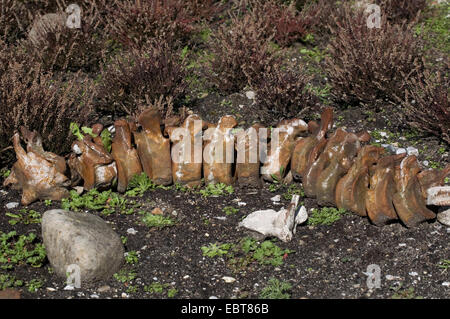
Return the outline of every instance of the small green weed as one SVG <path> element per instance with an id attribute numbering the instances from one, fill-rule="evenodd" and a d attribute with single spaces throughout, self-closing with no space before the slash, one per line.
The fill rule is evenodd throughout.
<path id="1" fill-rule="evenodd" d="M 228 254 L 229 250 L 231 249 L 233 245 L 231 244 L 223 244 L 219 245 L 218 243 L 210 243 L 209 246 L 202 246 L 201 249 L 203 253 L 203 256 L 213 258 L 217 256 L 222 256 Z"/>
<path id="2" fill-rule="evenodd" d="M 138 263 L 139 259 L 139 257 L 136 251 L 130 251 L 125 254 L 125 260 L 127 264 L 129 264 L 134 265 Z"/>
<path id="3" fill-rule="evenodd" d="M 9 176 L 11 172 L 9 169 L 4 168 L 0 170 L 0 177 L 2 177 L 6 179 L 8 176 L 9 178 Z"/>
<path id="4" fill-rule="evenodd" d="M 396 292 L 390 297 L 393 299 L 423 299 L 423 297 L 421 296 L 416 296 L 414 287 L 410 287 L 406 289 L 402 289 L 402 287 L 401 285 L 395 288 L 390 288 Z"/>
<path id="5" fill-rule="evenodd" d="M 439 261 L 438 267 L 441 269 L 443 269 L 443 272 L 446 272 L 450 267 L 450 260 L 446 259 Z"/>
<path id="6" fill-rule="evenodd" d="M 25 264 L 30 265 L 33 267 L 41 267 L 43 264 L 46 257 L 46 253 L 45 248 L 42 243 L 36 242 L 36 236 L 33 232 L 26 235 L 21 235 L 17 237 L 16 231 L 12 231 L 8 233 L 4 233 L 0 231 L 0 269 L 12 269 L 17 265 L 21 265 Z"/>
<path id="7" fill-rule="evenodd" d="M 290 299 L 290 295 L 288 292 L 292 289 L 292 285 L 290 283 L 286 282 L 282 282 L 275 278 L 270 278 L 268 284 L 261 292 L 259 296 L 260 299 Z"/>
<path id="8" fill-rule="evenodd" d="M 206 184 L 205 188 L 200 190 L 199 192 L 203 197 L 216 196 L 220 196 L 233 194 L 234 190 L 233 186 L 224 184 L 222 183 L 211 183 L 207 185 Z"/>
<path id="9" fill-rule="evenodd" d="M 239 209 L 231 206 L 228 206 L 224 207 L 222 211 L 228 216 L 230 215 L 234 215 L 238 213 L 239 211 Z"/>
<path id="10" fill-rule="evenodd" d="M 152 228 L 153 227 L 161 229 L 165 227 L 169 227 L 175 225 L 175 222 L 172 218 L 159 215 L 155 215 L 148 212 L 139 212 L 139 214 L 144 216 L 141 219 L 142 223 L 143 223 L 148 227 Z"/>
<path id="11" fill-rule="evenodd" d="M 344 215 L 348 213 L 345 209 L 339 209 L 332 207 L 324 207 L 319 210 L 318 209 L 314 209 L 312 210 L 307 222 L 308 224 L 313 226 L 320 225 L 331 225 L 338 220 Z"/>
<path id="12" fill-rule="evenodd" d="M 33 292 L 33 293 L 38 291 L 39 289 L 43 287 L 43 281 L 39 279 L 32 279 L 31 281 L 26 284 L 28 285 L 26 285 L 29 292 Z"/>
<path id="13" fill-rule="evenodd" d="M 125 269 L 121 269 L 119 272 L 114 274 L 113 277 L 118 281 L 122 283 L 130 282 L 136 278 L 137 276 L 136 272 L 134 271 L 128 271 Z"/>
<path id="14" fill-rule="evenodd" d="M 5 289 L 10 288 L 22 287 L 24 284 L 25 283 L 21 280 L 16 279 L 16 278 L 17 277 L 6 274 L 1 274 L 0 272 L 0 291 Z"/>
<path id="15" fill-rule="evenodd" d="M 12 225 L 17 225 L 15 224 L 21 223 L 26 225 L 36 223 L 41 223 L 42 220 L 41 215 L 39 212 L 32 210 L 22 209 L 17 213 L 12 213 L 8 212 L 4 214 L 12 219 L 7 222 Z"/>
<path id="16" fill-rule="evenodd" d="M 125 194 L 126 195 L 131 197 L 135 197 L 137 196 L 141 197 L 146 191 L 151 190 L 155 190 L 157 187 L 145 173 L 146 172 L 142 172 L 142 173 L 134 176 L 129 183 L 128 188 L 128 189 Z"/>

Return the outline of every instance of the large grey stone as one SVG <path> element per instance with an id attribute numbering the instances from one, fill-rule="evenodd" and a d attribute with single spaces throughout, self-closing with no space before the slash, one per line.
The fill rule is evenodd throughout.
<path id="1" fill-rule="evenodd" d="M 42 219 L 42 231 L 43 241 L 47 251 L 47 256 L 57 275 L 66 278 L 67 267 L 72 264 L 79 266 L 81 285 L 84 282 L 107 279 L 119 270 L 124 260 L 124 248 L 120 238 L 104 220 L 97 216 L 87 213 L 74 212 L 57 209 L 44 212 Z"/>

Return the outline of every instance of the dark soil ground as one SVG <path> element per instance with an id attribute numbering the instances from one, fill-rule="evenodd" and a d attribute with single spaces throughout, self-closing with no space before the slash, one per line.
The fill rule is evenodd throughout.
<path id="1" fill-rule="evenodd" d="M 43 267 L 17 266 L 14 271 L 6 272 L 28 282 L 33 279 L 40 279 L 44 285 L 36 292 L 30 292 L 24 287 L 20 288 L 22 298 L 168 298 L 168 289 L 176 289 L 175 298 L 258 298 L 271 277 L 291 284 L 290 296 L 295 299 L 302 298 L 450 298 L 450 271 L 442 267 L 442 262 L 450 258 L 450 248 L 448 244 L 450 229 L 434 221 L 409 230 L 398 222 L 381 228 L 372 225 L 367 218 L 347 214 L 330 226 L 322 225 L 317 226 L 299 225 L 296 234 L 290 244 L 275 240 L 277 246 L 295 251 L 285 257 L 283 265 L 276 267 L 254 262 L 236 271 L 230 267 L 228 258 L 218 256 L 213 258 L 203 256 L 201 247 L 214 243 L 237 243 L 248 234 L 236 226 L 241 219 L 255 210 L 286 207 L 289 202 L 282 196 L 278 206 L 269 199 L 277 194 L 283 194 L 287 190 L 282 188 L 274 192 L 269 191 L 269 183 L 261 189 L 240 189 L 236 187 L 233 194 L 216 197 L 203 197 L 197 193 L 158 189 L 145 193 L 143 197 L 136 199 L 149 211 L 155 207 L 161 207 L 165 214 L 178 220 L 175 226 L 152 230 L 141 224 L 139 214 L 126 215 L 118 213 L 103 217 L 116 231 L 119 235 L 127 237 L 126 251 L 138 251 L 139 261 L 136 265 L 124 265 L 125 272 L 136 271 L 136 278 L 125 283 L 112 278 L 108 281 L 82 285 L 81 289 L 70 291 L 64 290 L 65 280 L 54 275 L 48 262 Z M 421 163 L 426 160 L 442 167 L 448 162 L 448 150 L 434 138 L 422 138 L 417 135 L 404 133 L 389 141 L 404 147 L 414 145 L 420 152 L 419 159 Z M 371 115 L 370 119 L 354 110 L 343 111 L 335 116 L 338 126 L 356 131 L 361 129 L 390 131 L 385 121 L 389 118 L 381 114 Z M 5 204 L 20 200 L 20 193 L 8 189 L 0 195 L 0 229 L 4 232 L 15 230 L 20 234 L 35 232 L 40 239 L 40 224 L 9 224 Z M 369 289 L 367 285 L 367 266 L 377 264 L 381 270 L 381 288 Z M 232 102 L 228 107 L 237 113 L 247 109 L 238 105 L 252 105 L 243 93 L 228 97 Z M 53 208 L 60 208 L 60 202 L 54 202 L 47 206 L 42 202 L 37 202 L 26 207 L 41 213 Z M 209 112 L 206 103 L 196 111 L 209 120 L 213 121 L 223 114 Z M 144 287 L 154 283 L 166 285 L 162 292 L 145 292 Z M 238 214 L 226 215 L 222 209 L 228 205 L 239 209 Z M 301 199 L 309 210 L 317 206 L 315 199 Z M 250 111 L 241 116 L 249 126 L 255 117 Z M 236 280 L 227 284 L 223 279 L 224 275 L 232 277 Z M 132 227 L 138 232 L 133 235 L 126 232 Z M 237 202 L 245 202 L 246 206 L 238 206 Z M 16 212 L 24 207 L 19 207 L 9 212 Z"/>

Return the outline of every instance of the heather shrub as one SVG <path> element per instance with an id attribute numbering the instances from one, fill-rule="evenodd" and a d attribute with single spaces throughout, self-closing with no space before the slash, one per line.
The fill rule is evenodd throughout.
<path id="1" fill-rule="evenodd" d="M 22 60 L 11 59 L 0 68 L 0 111 L 2 115 L 0 118 L 0 159 L 8 163 L 13 159 L 13 151 L 1 151 L 11 145 L 11 139 L 14 133 L 22 125 L 31 130 L 35 130 L 42 135 L 45 149 L 60 154 L 70 150 L 72 139 L 69 128 L 70 122 L 74 121 L 81 124 L 87 124 L 91 111 L 91 104 L 92 94 L 90 90 L 91 84 L 81 74 L 65 75 L 70 79 L 64 80 L 51 74 L 42 72 L 40 65 L 30 64 Z M 10 58 L 14 56 L 3 51 L 0 54 L 1 58 L 8 54 Z"/>
<path id="2" fill-rule="evenodd" d="M 97 72 L 106 50 L 108 44 L 103 31 L 104 25 L 104 20 L 102 17 L 104 6 L 97 5 L 96 2 L 84 1 L 80 4 L 81 12 L 81 28 L 70 28 L 66 26 L 65 22 L 68 16 L 64 11 L 66 7 L 62 5 L 60 10 L 52 11 L 53 16 L 36 16 L 29 39 L 23 43 L 24 48 L 30 53 L 33 60 L 42 65 L 43 69 L 53 72 L 58 71 L 69 71 L 74 72 L 81 70 L 88 73 Z"/>
<path id="3" fill-rule="evenodd" d="M 329 28 L 333 37 L 328 46 L 328 54 L 325 58 L 325 70 L 332 88 L 332 95 L 339 102 L 352 105 L 361 104 L 371 108 L 376 108 L 384 103 L 396 102 L 395 96 L 401 96 L 404 90 L 404 81 L 419 74 L 423 68 L 422 56 L 421 52 L 422 44 L 421 40 L 415 36 L 412 26 L 408 24 L 391 24 L 383 17 L 381 23 L 381 28 L 368 28 L 366 22 L 366 15 L 363 10 L 352 9 L 348 4 L 336 10 L 335 18 L 336 28 Z"/>
<path id="4" fill-rule="evenodd" d="M 109 13 L 109 31 L 113 39 L 125 46 L 136 48 L 142 48 L 155 39 L 163 39 L 172 45 L 177 46 L 186 44 L 192 35 L 197 29 L 196 23 L 203 19 L 209 19 L 213 14 L 215 10 L 214 1 L 210 0 L 191 0 L 187 1 L 177 0 L 149 0 L 145 1 L 133 0 L 126 0 L 124 1 L 116 1 L 116 4 Z"/>
<path id="5" fill-rule="evenodd" d="M 291 68 L 283 68 L 280 64 L 276 64 L 267 68 L 256 81 L 253 87 L 256 92 L 256 101 L 259 108 L 267 118 L 294 117 L 306 111 L 317 102 L 317 98 L 307 90 L 307 86 L 312 78 L 300 70 L 295 70 Z"/>
<path id="6" fill-rule="evenodd" d="M 229 26 L 221 25 L 217 31 L 212 35 L 210 43 L 210 50 L 212 54 L 210 78 L 215 87 L 224 92 L 236 92 L 251 84 L 254 77 L 263 72 L 265 66 L 273 64 L 276 59 L 270 50 L 270 41 L 273 36 L 266 37 L 266 31 L 268 27 L 266 19 L 259 19 L 250 14 L 247 14 L 242 17 L 235 16 L 231 17 L 231 22 Z"/>
<path id="7" fill-rule="evenodd" d="M 405 20 L 412 21 L 417 18 L 419 14 L 425 10 L 429 4 L 427 0 L 375 0 L 375 3 L 379 5 L 383 13 L 387 15 L 387 19 L 392 22 L 401 22 Z"/>
<path id="8" fill-rule="evenodd" d="M 185 78 L 187 73 L 185 63 L 178 52 L 176 51 L 165 42 L 155 42 L 150 45 L 141 49 L 133 49 L 116 56 L 109 64 L 102 68 L 101 75 L 98 81 L 97 96 L 97 101 L 99 109 L 107 110 L 115 113 L 133 115 L 137 109 L 143 105 L 149 105 L 161 97 L 171 97 L 175 106 L 179 106 L 184 96 L 186 88 Z"/>
<path id="9" fill-rule="evenodd" d="M 405 95 L 403 103 L 403 114 L 407 121 L 413 126 L 424 132 L 430 133 L 439 137 L 450 144 L 450 110 L 449 89 L 450 85 L 448 69 L 448 65 L 444 73 L 438 72 L 437 74 L 427 69 L 420 77 L 411 78 L 406 82 Z"/>
<path id="10" fill-rule="evenodd" d="M 259 19 L 267 20 L 267 31 L 269 34 L 273 32 L 273 41 L 282 46 L 288 46 L 295 42 L 303 39 L 307 34 L 311 32 L 313 26 L 316 22 L 315 16 L 318 12 L 318 7 L 311 7 L 307 10 L 303 11 L 298 11 L 295 7 L 295 3 L 293 2 L 289 4 L 280 4 L 279 2 L 272 0 L 267 1 L 257 2 L 257 4 L 253 10 Z"/>

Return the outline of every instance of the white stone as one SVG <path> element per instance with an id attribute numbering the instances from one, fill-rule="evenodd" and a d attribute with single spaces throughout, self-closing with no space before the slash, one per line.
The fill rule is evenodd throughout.
<path id="1" fill-rule="evenodd" d="M 400 154 L 407 153 L 407 150 L 403 148 L 398 148 L 397 150 L 396 148 L 395 154 L 398 154 L 396 155 Z"/>
<path id="2" fill-rule="evenodd" d="M 446 226 L 450 226 L 450 206 L 448 209 L 437 214 L 437 220 L 442 224 Z"/>
<path id="3" fill-rule="evenodd" d="M 218 299 L 218 297 L 214 296 L 210 296 L 209 299 Z"/>
<path id="4" fill-rule="evenodd" d="M 227 283 L 232 283 L 236 281 L 236 279 L 232 277 L 228 276 L 224 276 L 223 278 L 222 276 L 222 280 L 223 280 Z"/>
<path id="5" fill-rule="evenodd" d="M 450 282 L 444 282 L 443 281 L 442 286 L 450 287 Z"/>
<path id="6" fill-rule="evenodd" d="M 245 94 L 247 98 L 252 100 L 255 99 L 256 94 L 255 93 L 254 91 L 248 91 L 246 92 L 245 93 Z"/>
<path id="7" fill-rule="evenodd" d="M 76 288 L 72 285 L 68 285 L 64 287 L 64 290 L 69 290 L 70 291 L 75 289 Z"/>
<path id="8" fill-rule="evenodd" d="M 125 293 L 122 293 L 121 296 L 123 298 L 129 298 L 129 295 Z"/>
<path id="9" fill-rule="evenodd" d="M 407 147 L 406 152 L 407 150 L 407 154 L 410 156 L 412 155 L 416 156 L 419 156 L 419 152 L 417 148 L 411 147 Z"/>
<path id="10" fill-rule="evenodd" d="M 308 217 L 306 209 L 304 206 L 297 208 L 299 199 L 299 195 L 294 195 L 288 209 L 283 208 L 278 212 L 272 209 L 255 211 L 246 217 L 238 226 L 246 228 L 257 232 L 267 237 L 270 236 L 274 236 L 285 242 L 292 240 L 293 234 L 295 234 L 297 225 L 305 222 Z"/>
<path id="11" fill-rule="evenodd" d="M 128 228 L 127 231 L 128 234 L 134 235 L 138 233 L 138 231 L 137 231 L 133 228 Z"/>
<path id="12" fill-rule="evenodd" d="M 275 202 L 280 202 L 281 200 L 281 195 L 277 195 L 269 199 L 272 201 Z"/>
<path id="13" fill-rule="evenodd" d="M 238 202 L 237 205 L 241 207 L 244 206 L 246 206 L 248 204 L 244 202 Z"/>
<path id="14" fill-rule="evenodd" d="M 418 276 L 418 273 L 416 272 L 409 272 L 409 275 L 412 276 Z"/>
<path id="15" fill-rule="evenodd" d="M 422 162 L 424 166 L 428 167 L 429 165 L 429 161 L 427 160 L 425 160 Z"/>
<path id="16" fill-rule="evenodd" d="M 8 203 L 4 206 L 8 209 L 13 209 L 18 207 L 19 205 L 19 203 L 17 202 L 11 202 L 9 203 Z"/>
<path id="17" fill-rule="evenodd" d="M 113 231 L 109 225 L 99 217 L 90 213 L 73 212 L 57 209 L 44 212 L 42 219 L 42 235 L 48 258 L 56 274 L 63 278 L 66 278 L 66 272 L 69 265 L 75 265 L 79 267 L 81 283 L 97 280 L 106 280 L 119 270 L 124 260 L 124 247 L 118 234 Z"/>
<path id="18" fill-rule="evenodd" d="M 432 187 L 428 189 L 427 190 L 427 205 L 446 206 L 450 206 L 450 186 L 439 186 L 435 187 Z"/>
<path id="19" fill-rule="evenodd" d="M 97 294 L 93 294 L 89 296 L 94 299 L 99 299 L 99 296 Z"/>
<path id="20" fill-rule="evenodd" d="M 56 289 L 51 287 L 47 287 L 46 290 L 50 292 L 52 292 L 56 291 Z"/>

